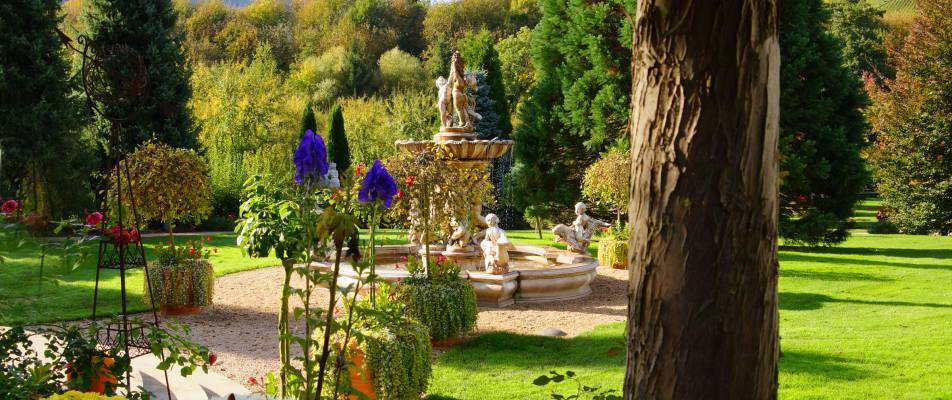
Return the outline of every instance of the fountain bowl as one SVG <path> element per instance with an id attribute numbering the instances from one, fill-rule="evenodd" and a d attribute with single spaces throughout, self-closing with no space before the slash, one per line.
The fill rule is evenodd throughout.
<path id="1" fill-rule="evenodd" d="M 592 293 L 590 284 L 597 274 L 598 261 L 592 257 L 546 246 L 530 245 L 516 245 L 510 252 L 510 269 L 508 273 L 498 275 L 476 270 L 465 270 L 460 272 L 461 277 L 469 279 L 476 293 L 478 304 L 482 307 L 505 307 L 515 304 L 530 304 L 566 301 L 585 297 Z M 377 266 L 376 273 L 383 280 L 394 282 L 409 277 L 401 257 L 423 253 L 423 248 L 409 245 L 389 245 L 376 247 Z M 340 276 L 338 280 L 340 286 L 346 287 L 355 283 L 359 275 L 346 263 L 341 266 Z M 328 262 L 318 262 L 311 266 L 326 271 L 332 271 L 333 265 Z M 431 256 L 435 257 L 443 252 L 443 246 L 431 246 Z"/>

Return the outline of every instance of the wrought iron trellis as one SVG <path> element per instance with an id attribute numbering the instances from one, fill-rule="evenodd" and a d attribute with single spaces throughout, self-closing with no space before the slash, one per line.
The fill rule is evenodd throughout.
<path id="1" fill-rule="evenodd" d="M 74 47 L 69 37 L 58 31 L 65 45 L 82 56 L 82 83 L 89 108 L 110 122 L 109 150 L 112 168 L 107 175 L 114 174 L 115 185 L 107 183 L 103 202 L 109 204 L 115 197 L 114 208 L 116 224 L 111 240 L 101 240 L 98 249 L 96 279 L 92 309 L 92 320 L 96 321 L 99 298 L 99 286 L 103 270 L 118 270 L 120 281 L 121 313 L 117 319 L 109 323 L 96 339 L 100 347 L 114 349 L 122 347 L 122 356 L 131 359 L 151 352 L 151 344 L 144 326 L 130 326 L 127 304 L 127 270 L 143 268 L 146 287 L 150 295 L 153 326 L 157 328 L 159 324 L 144 249 L 138 234 L 132 235 L 141 226 L 132 189 L 128 165 L 122 143 L 122 133 L 123 123 L 133 116 L 128 113 L 135 103 L 147 95 L 149 86 L 148 74 L 142 58 L 136 50 L 124 44 L 97 42 L 82 34 L 76 39 L 83 49 Z M 167 370 L 163 371 L 167 397 L 172 399 Z M 125 378 L 125 389 L 131 392 L 131 375 L 128 369 Z M 129 204 L 128 215 L 124 215 L 123 204 Z M 106 235 L 106 224 L 105 219 L 100 226 Z M 124 191 L 129 197 L 128 202 L 123 202 Z M 125 222 L 128 217 L 131 223 L 127 228 Z"/>

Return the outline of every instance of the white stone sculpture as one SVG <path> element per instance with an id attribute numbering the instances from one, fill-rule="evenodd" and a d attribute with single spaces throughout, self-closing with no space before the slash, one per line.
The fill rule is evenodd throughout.
<path id="1" fill-rule="evenodd" d="M 592 218 L 586 214 L 587 208 L 584 203 L 580 202 L 575 205 L 575 212 L 577 217 L 570 227 L 563 224 L 559 224 L 552 230 L 556 237 L 556 241 L 564 242 L 571 251 L 581 254 L 590 255 L 587 248 L 596 229 L 601 228 L 607 228 L 611 224 Z"/>
<path id="2" fill-rule="evenodd" d="M 485 230 L 485 234 L 479 248 L 483 250 L 485 271 L 492 274 L 506 274 L 509 270 L 509 258 L 508 251 L 514 247 L 507 238 L 504 230 L 498 227 L 499 219 L 495 214 L 488 214 L 485 218 L 489 227 Z"/>

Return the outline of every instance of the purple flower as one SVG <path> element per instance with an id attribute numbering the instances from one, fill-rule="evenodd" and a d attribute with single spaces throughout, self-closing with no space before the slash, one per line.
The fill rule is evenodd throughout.
<path id="1" fill-rule="evenodd" d="M 295 178 L 295 183 L 301 183 L 308 178 L 320 178 L 326 176 L 329 166 L 326 148 L 322 138 L 314 133 L 312 130 L 308 129 L 301 140 L 297 149 L 293 157 L 293 161 L 298 169 Z"/>
<path id="2" fill-rule="evenodd" d="M 382 164 L 380 160 L 376 160 L 365 176 L 362 182 L 361 187 L 358 193 L 358 198 L 361 203 L 368 203 L 377 201 L 381 201 L 382 207 L 387 208 L 390 206 L 397 191 L 397 186 L 394 180 Z"/>

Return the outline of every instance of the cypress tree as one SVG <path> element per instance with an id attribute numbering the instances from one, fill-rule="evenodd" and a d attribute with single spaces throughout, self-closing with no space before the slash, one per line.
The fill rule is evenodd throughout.
<path id="1" fill-rule="evenodd" d="M 336 163 L 338 171 L 343 175 L 349 168 L 351 164 L 351 159 L 348 142 L 345 131 L 343 116 L 341 108 L 339 104 L 335 104 L 330 113 L 329 113 L 326 138 L 328 139 L 328 154 L 332 162 Z"/>
<path id="2" fill-rule="evenodd" d="M 56 217 L 75 212 L 92 205 L 92 193 L 89 176 L 99 163 L 90 142 L 82 139 L 80 128 L 85 121 L 85 107 L 76 96 L 77 84 L 69 78 L 69 67 L 64 48 L 55 30 L 59 22 L 60 0 L 6 0 L 0 3 L 0 122 L 0 196 L 10 199 L 19 188 L 21 200 L 27 201 L 26 210 Z"/>
<path id="3" fill-rule="evenodd" d="M 299 131 L 302 136 L 308 129 L 316 133 L 317 133 L 317 124 L 315 115 L 313 111 L 313 107 L 312 102 L 308 101 L 303 112 Z"/>
<path id="4" fill-rule="evenodd" d="M 494 41 L 489 31 L 484 28 L 479 31 L 469 33 L 460 40 L 458 44 L 462 55 L 469 69 L 485 71 L 485 80 L 489 87 L 489 94 L 494 103 L 493 110 L 497 117 L 497 124 L 500 137 L 507 137 L 511 135 L 512 127 L 498 53 L 494 47 Z"/>
<path id="5" fill-rule="evenodd" d="M 822 0 L 780 1 L 779 14 L 781 57 L 780 138 L 781 162 L 780 213 L 780 234 L 786 238 L 812 245 L 837 243 L 846 239 L 849 218 L 859 193 L 868 181 L 866 170 L 860 156 L 868 127 L 860 111 L 868 102 L 859 77 L 844 66 L 841 43 L 826 30 L 830 16 Z"/>
<path id="6" fill-rule="evenodd" d="M 184 34 L 176 28 L 176 15 L 170 0 L 89 0 L 84 9 L 82 18 L 89 36 L 96 42 L 128 45 L 141 56 L 147 71 L 149 85 L 146 95 L 129 104 L 106 107 L 109 114 L 128 117 L 127 121 L 123 123 L 124 145 L 126 151 L 151 138 L 175 147 L 197 148 L 198 143 L 187 103 L 191 95 L 189 81 L 191 73 L 181 46 Z"/>
<path id="7" fill-rule="evenodd" d="M 467 72 L 475 76 L 477 83 L 477 88 L 475 93 L 476 105 L 475 110 L 482 117 L 474 126 L 474 130 L 480 139 L 490 139 L 501 136 L 502 132 L 499 126 L 500 125 L 499 116 L 496 112 L 496 103 L 492 96 L 491 89 L 487 72 L 483 70 L 467 70 Z"/>

